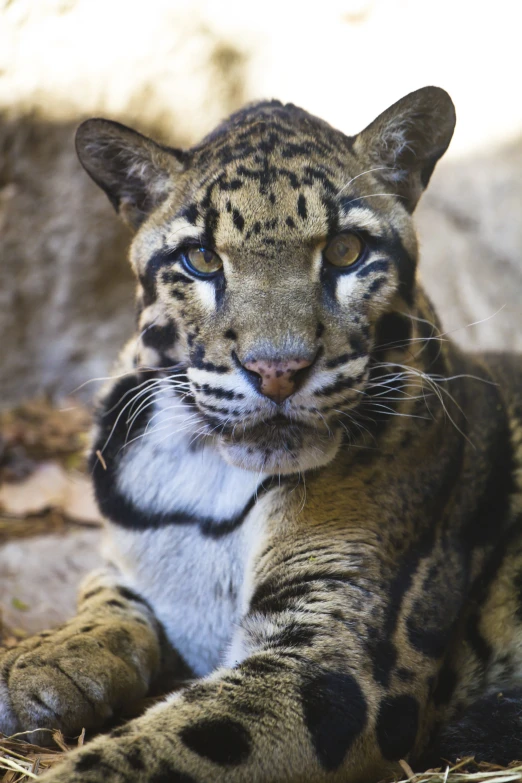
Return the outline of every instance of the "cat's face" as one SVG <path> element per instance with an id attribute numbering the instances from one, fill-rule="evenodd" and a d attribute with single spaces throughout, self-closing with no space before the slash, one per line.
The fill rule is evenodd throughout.
<path id="1" fill-rule="evenodd" d="M 131 260 L 139 279 L 140 323 L 140 362 L 145 366 L 180 367 L 186 377 L 185 400 L 197 409 L 199 426 L 217 442 L 225 458 L 236 465 L 263 472 L 294 472 L 324 465 L 335 455 L 345 428 L 364 397 L 369 380 L 372 352 L 383 337 L 389 315 L 406 312 L 413 299 L 417 248 L 410 214 L 437 160 L 449 142 L 453 125 L 452 103 L 443 91 L 427 88 L 404 98 L 356 138 L 349 138 L 293 106 L 267 103 L 249 107 L 230 119 L 197 147 L 185 153 L 166 150 L 116 127 L 105 128 L 105 147 L 98 142 L 97 162 L 106 161 L 92 174 L 97 181 L 110 170 L 108 150 L 118 140 L 122 149 L 135 155 L 112 179 L 123 183 L 113 200 L 131 223 L 140 226 L 131 249 Z M 141 180 L 145 181 L 140 198 L 132 195 Z"/>

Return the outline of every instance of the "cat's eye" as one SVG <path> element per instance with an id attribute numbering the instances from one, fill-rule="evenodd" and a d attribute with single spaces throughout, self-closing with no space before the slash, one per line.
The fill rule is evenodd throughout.
<path id="1" fill-rule="evenodd" d="M 324 256 L 329 263 L 340 268 L 344 268 L 352 266 L 360 259 L 364 252 L 365 248 L 364 244 L 360 237 L 353 233 L 344 233 L 336 236 L 330 240 L 323 252 Z"/>
<path id="2" fill-rule="evenodd" d="M 223 263 L 219 256 L 214 252 L 203 247 L 195 247 L 183 251 L 183 260 L 189 271 L 191 271 L 201 276 L 214 275 L 222 269 Z"/>

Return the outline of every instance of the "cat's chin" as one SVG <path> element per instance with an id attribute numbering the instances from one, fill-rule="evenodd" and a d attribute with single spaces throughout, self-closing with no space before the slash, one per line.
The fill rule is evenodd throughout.
<path id="1" fill-rule="evenodd" d="M 276 428 L 264 425 L 244 433 L 236 439 L 221 437 L 217 439 L 221 455 L 230 464 L 247 470 L 268 474 L 290 474 L 302 472 L 321 467 L 331 462 L 337 453 L 341 444 L 342 438 L 340 429 L 322 433 L 314 429 L 296 427 Z"/>

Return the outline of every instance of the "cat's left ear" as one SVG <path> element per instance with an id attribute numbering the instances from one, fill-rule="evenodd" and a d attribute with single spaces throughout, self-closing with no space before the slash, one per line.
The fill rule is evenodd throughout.
<path id="1" fill-rule="evenodd" d="M 412 212 L 428 183 L 436 163 L 446 150 L 452 138 L 456 119 L 455 110 L 452 100 L 445 91 L 437 87 L 425 87 L 407 95 L 387 109 L 355 138 L 353 150 L 375 168 L 383 167 L 375 174 L 388 184 L 390 191 L 400 196 L 408 211 Z"/>

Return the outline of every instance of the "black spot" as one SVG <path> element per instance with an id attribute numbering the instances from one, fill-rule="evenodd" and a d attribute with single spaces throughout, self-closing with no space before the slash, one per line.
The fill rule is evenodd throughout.
<path id="1" fill-rule="evenodd" d="M 295 223 L 292 217 L 288 216 L 285 221 L 287 226 L 292 229 L 295 228 Z"/>
<path id="2" fill-rule="evenodd" d="M 214 397 L 218 399 L 234 400 L 235 399 L 244 399 L 244 394 L 240 392 L 235 392 L 231 390 L 218 387 L 213 387 L 208 384 L 203 384 L 198 387 L 198 391 L 208 396 Z"/>
<path id="3" fill-rule="evenodd" d="M 111 599 L 105 602 L 105 606 L 108 606 L 116 608 L 125 609 L 126 607 L 125 603 L 117 599 Z"/>
<path id="4" fill-rule="evenodd" d="M 326 364 L 326 366 L 331 369 L 339 366 L 348 362 L 360 358 L 365 352 L 356 350 L 351 352 L 343 354 L 330 360 Z"/>
<path id="5" fill-rule="evenodd" d="M 329 771 L 336 770 L 342 763 L 353 742 L 364 730 L 367 720 L 367 705 L 362 691 L 354 676 L 339 672 L 323 672 L 308 680 L 302 687 L 302 697 L 305 722 L 310 733 L 315 750 L 322 766 Z"/>
<path id="6" fill-rule="evenodd" d="M 236 209 L 234 209 L 233 212 L 233 222 L 235 227 L 241 232 L 243 232 L 244 226 L 244 219 L 240 212 Z"/>
<path id="7" fill-rule="evenodd" d="M 457 682 L 457 677 L 454 671 L 447 662 L 442 667 L 439 673 L 436 686 L 433 692 L 432 697 L 433 701 L 436 706 L 444 705 L 449 703 L 454 692 Z"/>
<path id="8" fill-rule="evenodd" d="M 358 375 L 360 376 L 341 378 L 330 385 L 323 388 L 316 392 L 316 397 L 323 397 L 330 396 L 351 388 L 362 379 L 362 375 Z"/>
<path id="9" fill-rule="evenodd" d="M 232 329 L 228 329 L 224 334 L 225 339 L 235 340 L 237 339 L 237 335 L 235 331 Z"/>
<path id="10" fill-rule="evenodd" d="M 237 765 L 246 761 L 250 754 L 251 748 L 251 739 L 249 731 L 241 724 L 227 717 L 220 718 L 210 718 L 184 728 L 180 733 L 180 738 L 188 748 L 198 755 L 208 759 L 216 764 L 227 765 Z"/>
<path id="11" fill-rule="evenodd" d="M 279 677 L 284 669 L 284 667 L 281 658 L 272 658 L 267 653 L 252 656 L 238 667 L 246 674 L 263 677 L 274 674 Z"/>
<path id="12" fill-rule="evenodd" d="M 162 272 L 161 277 L 162 282 L 166 285 L 171 284 L 177 283 L 188 284 L 193 284 L 194 280 L 187 275 L 177 271 L 171 269 L 167 269 Z"/>
<path id="13" fill-rule="evenodd" d="M 317 325 L 316 332 L 316 338 L 318 339 L 323 335 L 325 328 L 323 323 L 319 322 Z"/>
<path id="14" fill-rule="evenodd" d="M 191 353 L 190 357 L 193 365 L 199 369 L 201 369 L 219 374 L 224 374 L 229 372 L 230 368 L 224 365 L 216 365 L 212 362 L 204 360 L 205 353 L 205 349 L 202 344 L 198 344 Z"/>
<path id="15" fill-rule="evenodd" d="M 180 301 L 183 301 L 185 298 L 185 294 L 182 292 L 174 288 L 173 287 L 170 291 L 171 296 Z"/>
<path id="16" fill-rule="evenodd" d="M 369 298 L 372 295 L 378 292 L 386 282 L 386 277 L 381 277 L 372 281 L 369 287 L 368 293 L 364 296 Z"/>
<path id="17" fill-rule="evenodd" d="M 375 351 L 385 350 L 389 348 L 399 347 L 407 347 L 411 338 L 412 333 L 411 320 L 397 313 L 389 313 L 382 316 L 377 325 L 375 339 Z"/>
<path id="18" fill-rule="evenodd" d="M 173 348 L 178 338 L 178 332 L 174 322 L 170 322 L 163 326 L 153 324 L 145 328 L 141 336 L 142 341 L 145 346 L 150 347 L 162 353 L 163 353 Z"/>
<path id="19" fill-rule="evenodd" d="M 388 760 L 398 760 L 405 757 L 411 750 L 415 742 L 418 728 L 419 706 L 418 702 L 413 696 L 403 695 L 381 702 L 376 725 L 376 731 L 380 749 L 384 758 Z"/>
<path id="20" fill-rule="evenodd" d="M 307 205 L 305 196 L 302 194 L 300 194 L 297 201 L 297 211 L 299 216 L 304 220 L 306 220 L 308 215 L 307 210 Z"/>
<path id="21" fill-rule="evenodd" d="M 134 771 L 141 771 L 145 769 L 146 765 L 143 759 L 142 754 L 141 748 L 135 744 L 131 744 L 126 750 L 125 754 L 125 758 Z"/>
<path id="22" fill-rule="evenodd" d="M 103 592 L 106 588 L 104 587 L 98 587 L 89 591 L 83 595 L 83 600 L 88 600 L 98 595 Z"/>
<path id="23" fill-rule="evenodd" d="M 132 729 L 129 725 L 125 725 L 117 728 L 110 732 L 110 737 L 117 738 L 122 737 L 128 735 L 132 733 Z"/>
<path id="24" fill-rule="evenodd" d="M 75 770 L 81 773 L 90 771 L 101 763 L 102 757 L 100 753 L 92 750 L 88 750 L 83 752 L 76 761 L 75 766 Z"/>
<path id="25" fill-rule="evenodd" d="M 415 675 L 413 671 L 404 667 L 399 667 L 396 672 L 397 677 L 404 682 L 410 682 L 414 679 Z"/>
<path id="26" fill-rule="evenodd" d="M 196 204 L 190 204 L 188 207 L 184 208 L 180 215 L 193 225 L 195 225 L 198 217 L 199 216 L 199 212 Z"/>
<path id="27" fill-rule="evenodd" d="M 196 780 L 191 776 L 185 773 L 180 772 L 173 767 L 169 763 L 164 760 L 161 760 L 154 772 L 146 777 L 148 783 L 196 783 Z"/>
<path id="28" fill-rule="evenodd" d="M 372 647 L 372 654 L 373 672 L 375 680 L 386 688 L 389 684 L 391 672 L 397 661 L 397 650 L 392 640 L 378 639 Z"/>
<path id="29" fill-rule="evenodd" d="M 93 630 L 96 626 L 94 624 L 90 624 L 88 625 L 83 626 L 80 628 L 80 632 L 85 633 L 87 633 Z"/>
<path id="30" fill-rule="evenodd" d="M 269 638 L 268 645 L 271 648 L 289 648 L 309 647 L 313 641 L 316 635 L 316 629 L 302 623 L 294 622 L 289 622 L 284 629 L 275 635 Z"/>
<path id="31" fill-rule="evenodd" d="M 464 561 L 456 574 L 439 578 L 433 578 L 431 585 L 428 575 L 424 580 L 420 597 L 413 602 L 410 615 L 406 621 L 409 642 L 417 650 L 429 657 L 436 659 L 442 657 L 450 637 L 457 616 L 462 604 L 462 596 L 466 580 L 466 569 Z"/>
<path id="32" fill-rule="evenodd" d="M 126 587 L 122 586 L 118 586 L 116 589 L 122 598 L 142 604 L 152 611 L 152 609 L 148 601 L 134 591 Z"/>
<path id="33" fill-rule="evenodd" d="M 165 252 L 160 250 L 151 256 L 146 265 L 145 272 L 139 275 L 139 280 L 143 288 L 143 305 L 147 307 L 156 301 L 157 295 L 156 279 L 160 269 L 167 263 L 171 264 L 172 260 Z"/>

